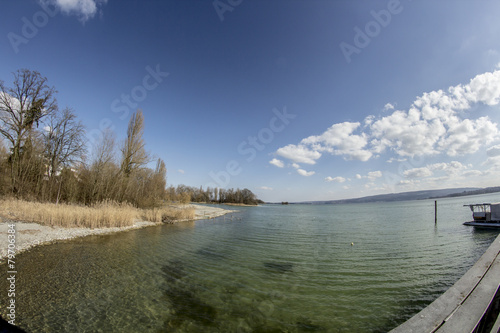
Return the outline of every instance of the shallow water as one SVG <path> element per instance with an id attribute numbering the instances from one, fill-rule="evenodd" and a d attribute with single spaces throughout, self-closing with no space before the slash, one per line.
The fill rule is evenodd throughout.
<path id="1" fill-rule="evenodd" d="M 17 257 L 17 324 L 30 332 L 342 332 L 385 332 L 403 322 L 435 299 L 460 278 L 482 254 L 499 233 L 494 231 L 480 231 L 462 225 L 472 214 L 461 204 L 479 202 L 500 201 L 499 194 L 439 200 L 438 226 L 434 226 L 434 200 L 343 205 L 272 205 L 257 207 L 240 207 L 240 212 L 226 218 L 153 227 L 111 235 L 93 236 L 36 248 Z M 0 267 L 0 288 L 7 291 L 6 266 Z M 2 298 L 1 315 L 5 317 L 5 294 Z"/>

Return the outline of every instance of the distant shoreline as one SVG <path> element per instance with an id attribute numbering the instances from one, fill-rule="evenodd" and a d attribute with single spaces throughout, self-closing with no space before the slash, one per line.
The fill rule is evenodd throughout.
<path id="1" fill-rule="evenodd" d="M 422 200 L 457 197 L 484 194 L 491 194 L 500 192 L 500 185 L 499 187 L 477 188 L 461 188 L 451 189 L 429 190 L 415 191 L 395 193 L 375 195 L 357 198 L 333 200 L 304 201 L 300 202 L 289 202 L 289 204 L 310 204 L 314 205 L 343 204 L 368 203 L 385 202 L 393 202 L 415 200 Z M 270 204 L 282 204 L 277 202 L 278 203 L 267 203 Z"/>
<path id="2" fill-rule="evenodd" d="M 256 204 L 251 204 L 235 203 L 222 203 L 222 205 L 234 206 L 249 207 L 256 207 L 260 205 Z"/>
<path id="3" fill-rule="evenodd" d="M 37 223 L 12 220 L 4 217 L 0 217 L 0 262 L 4 260 L 8 253 L 8 224 L 15 224 L 16 247 L 15 251 L 17 255 L 36 246 L 49 244 L 64 240 L 68 240 L 91 235 L 100 235 L 109 234 L 138 229 L 150 226 L 157 226 L 165 223 L 161 222 L 135 221 L 133 225 L 121 227 L 99 228 L 83 228 L 75 227 L 69 228 L 48 226 Z M 196 209 L 194 220 L 210 219 L 225 215 L 236 211 L 232 210 L 228 210 L 217 207 L 201 205 L 189 204 Z M 183 222 L 187 220 L 180 220 L 173 223 Z"/>
<path id="4" fill-rule="evenodd" d="M 500 192 L 500 187 L 489 187 L 487 188 L 470 191 L 466 191 L 459 193 L 454 193 L 443 196 L 442 196 L 431 197 L 427 199 L 451 198 L 454 197 L 459 197 L 475 195 L 488 194 L 496 193 Z"/>

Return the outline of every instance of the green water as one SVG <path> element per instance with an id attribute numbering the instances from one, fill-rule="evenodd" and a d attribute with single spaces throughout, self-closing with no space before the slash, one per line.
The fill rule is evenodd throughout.
<path id="1" fill-rule="evenodd" d="M 461 204 L 477 202 L 500 201 L 499 194 L 439 200 L 439 224 L 434 226 L 434 200 L 388 203 L 337 205 L 273 205 L 257 207 L 242 207 L 233 219 L 226 218 L 153 227 L 111 235 L 89 237 L 36 248 L 17 257 L 17 324 L 30 332 L 363 332 L 385 332 L 403 322 L 435 299 L 460 278 L 484 252 L 499 233 L 494 231 L 481 231 L 461 225 L 470 218 L 470 211 Z M 0 287 L 3 292 L 1 314 L 6 315 L 6 265 L 0 265 Z"/>

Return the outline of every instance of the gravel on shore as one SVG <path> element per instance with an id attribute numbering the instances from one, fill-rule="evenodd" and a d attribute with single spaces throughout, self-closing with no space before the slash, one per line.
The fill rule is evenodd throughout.
<path id="1" fill-rule="evenodd" d="M 18 254 L 31 248 L 38 245 L 50 243 L 61 240 L 66 240 L 91 235 L 107 234 L 142 228 L 144 227 L 163 224 L 159 222 L 136 221 L 132 226 L 104 228 L 68 228 L 47 226 L 36 223 L 31 223 L 19 221 L 15 221 L 0 217 L 0 260 L 2 260 L 8 255 L 8 246 L 9 224 L 15 224 L 15 253 Z M 195 220 L 215 218 L 235 211 L 220 208 L 211 206 L 190 204 L 195 208 Z"/>

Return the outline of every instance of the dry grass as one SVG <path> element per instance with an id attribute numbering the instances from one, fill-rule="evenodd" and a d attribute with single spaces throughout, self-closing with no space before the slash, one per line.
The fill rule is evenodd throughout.
<path id="1" fill-rule="evenodd" d="M 144 210 L 143 209 L 141 216 L 143 220 L 154 222 L 170 222 L 178 220 L 190 220 L 194 219 L 195 215 L 195 209 L 192 207 L 186 207 L 164 206 L 166 207 Z"/>
<path id="2" fill-rule="evenodd" d="M 0 215 L 10 219 L 39 223 L 46 226 L 100 228 L 132 226 L 137 219 L 155 222 L 164 222 L 178 220 L 194 219 L 194 208 L 188 208 L 166 207 L 157 209 L 141 210 L 136 208 L 129 204 L 119 203 L 111 201 L 105 201 L 90 207 L 74 205 L 31 202 L 22 200 L 10 199 L 0 200 Z"/>
<path id="3" fill-rule="evenodd" d="M 128 204 L 120 204 L 110 201 L 103 202 L 90 207 L 63 204 L 43 203 L 12 199 L 0 200 L 0 215 L 12 219 L 39 223 L 43 225 L 65 227 L 86 227 L 91 228 L 118 227 L 129 226 L 133 224 L 137 216 L 137 209 Z"/>

